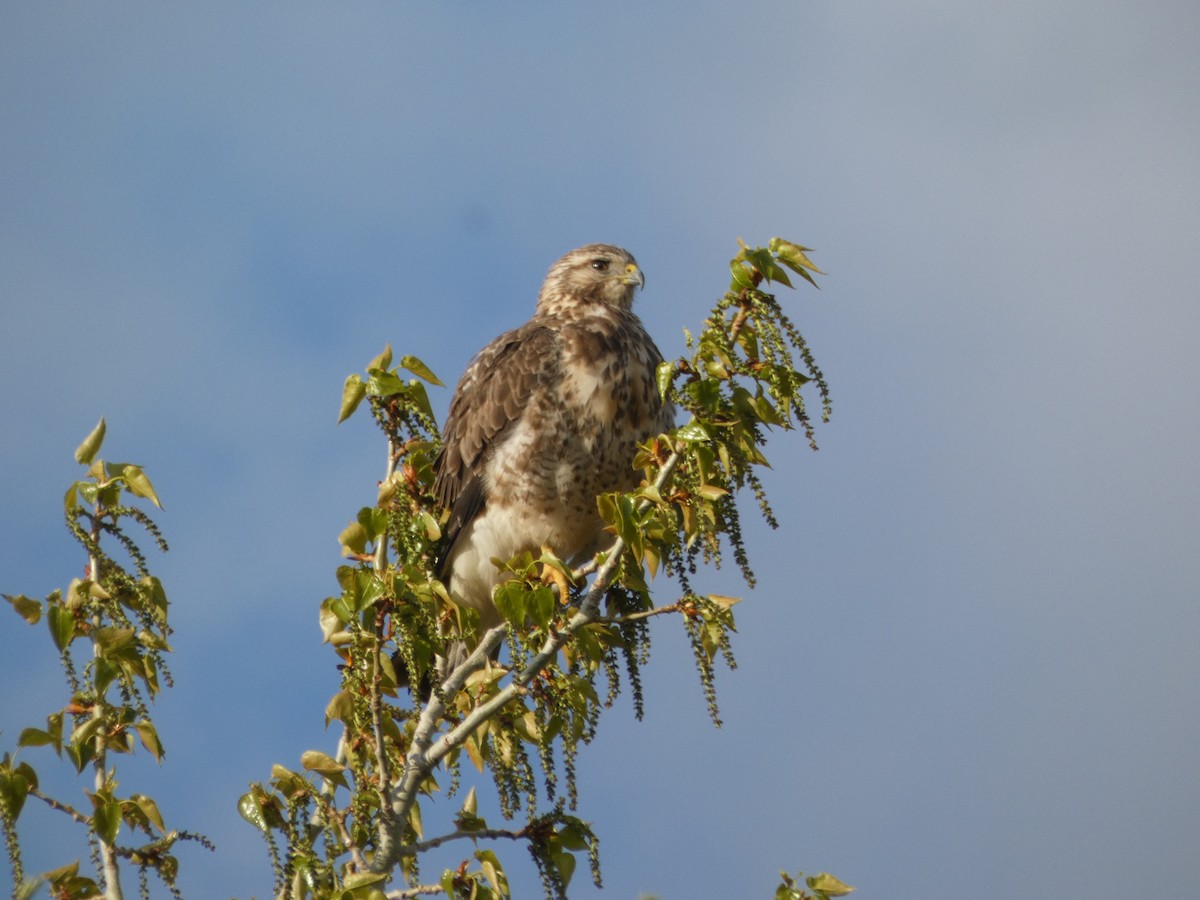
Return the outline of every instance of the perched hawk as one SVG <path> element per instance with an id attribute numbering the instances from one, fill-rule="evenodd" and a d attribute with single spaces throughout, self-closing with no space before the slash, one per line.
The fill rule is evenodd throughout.
<path id="1" fill-rule="evenodd" d="M 475 357 L 458 383 L 445 424 L 442 449 L 436 460 L 435 498 L 450 512 L 440 572 L 456 602 L 479 611 L 484 628 L 499 624 L 491 593 L 503 576 L 492 559 L 506 560 L 526 550 L 536 554 L 545 546 L 566 561 L 580 562 L 614 539 L 605 532 L 595 504 L 598 493 L 635 488 L 640 479 L 631 466 L 638 443 L 673 426 L 674 409 L 661 401 L 656 386 L 656 369 L 663 357 L 632 310 L 635 290 L 644 285 L 644 276 L 630 253 L 612 245 L 593 244 L 569 252 L 552 266 L 541 289 L 533 317 L 527 323 L 496 338 Z"/>

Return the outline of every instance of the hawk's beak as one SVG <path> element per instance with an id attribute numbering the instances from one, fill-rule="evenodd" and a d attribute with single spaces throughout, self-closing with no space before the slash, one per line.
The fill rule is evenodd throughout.
<path id="1" fill-rule="evenodd" d="M 645 279 L 644 275 L 638 266 L 633 263 L 629 263 L 625 269 L 624 283 L 628 285 L 635 285 L 639 288 L 644 288 L 645 284 Z"/>

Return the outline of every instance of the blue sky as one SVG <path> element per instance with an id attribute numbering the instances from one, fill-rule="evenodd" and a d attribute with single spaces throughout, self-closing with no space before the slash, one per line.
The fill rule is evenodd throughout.
<path id="1" fill-rule="evenodd" d="M 595 240 L 628 246 L 648 274 L 638 309 L 668 356 L 723 289 L 736 237 L 758 244 L 777 234 L 810 246 L 828 278 L 786 299 L 833 386 L 835 413 L 815 456 L 789 435 L 770 447 L 779 532 L 752 532 L 759 586 L 738 609 L 738 671 L 719 676 L 725 728 L 711 728 L 679 629 L 659 628 L 643 724 L 619 704 L 582 760 L 582 813 L 601 833 L 607 897 L 769 897 L 779 868 L 829 869 L 874 898 L 1200 895 L 1200 717 L 1195 716 L 1200 664 L 1197 292 L 1192 257 L 1200 239 L 1200 8 L 1185 2 L 751 2 L 741 4 L 209 4 L 204 7 L 9 3 L 0 15 L 0 467 L 7 475 L 0 516 L 0 591 L 41 596 L 79 574 L 84 562 L 60 523 L 61 493 L 77 473 L 70 453 L 102 413 L 110 426 L 104 455 L 143 463 L 161 495 L 171 553 L 153 562 L 174 604 L 176 686 L 156 709 L 168 761 L 123 763 L 123 788 L 156 795 L 169 821 L 215 839 L 219 853 L 181 852 L 187 897 L 269 896 L 271 876 L 256 834 L 235 815 L 245 784 L 334 741 L 321 722 L 338 675 L 316 625 L 317 604 L 334 589 L 338 531 L 373 496 L 384 453 L 366 418 L 334 427 L 341 383 L 389 342 L 452 380 L 487 339 L 527 318 L 545 268 L 566 249 Z M 49 639 L 8 613 L 0 630 L 2 746 L 62 700 Z M 60 862 L 46 814 L 31 814 L 30 867 Z M 521 851 L 506 854 L 523 897 L 537 882 Z M 701 582 L 735 593 L 732 572 Z"/>

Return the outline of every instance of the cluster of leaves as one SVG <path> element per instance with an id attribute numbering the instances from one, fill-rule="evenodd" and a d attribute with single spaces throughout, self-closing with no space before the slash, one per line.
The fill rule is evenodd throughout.
<path id="1" fill-rule="evenodd" d="M 780 872 L 781 882 L 775 893 L 775 900 L 830 900 L 830 898 L 845 896 L 853 892 L 854 888 L 844 883 L 834 876 L 824 873 L 806 877 L 802 871 L 793 877 L 786 872 Z"/>
<path id="2" fill-rule="evenodd" d="M 47 716 L 45 728 L 27 727 L 20 732 L 17 748 L 50 747 L 80 774 L 92 768 L 94 789 L 85 792 L 92 810 L 82 811 L 41 792 L 36 769 L 6 752 L 0 760 L 0 812 L 17 897 L 29 896 L 44 882 L 56 897 L 120 896 L 118 859 L 124 859 L 138 869 L 142 895 L 148 896 L 147 874 L 153 872 L 174 895 L 178 863 L 171 849 L 179 839 L 196 840 L 212 849 L 202 836 L 167 829 L 154 799 L 138 793 L 120 797 L 112 755 L 132 753 L 137 742 L 159 762 L 164 749 L 147 706 L 172 679 L 163 654 L 170 652 L 167 597 L 159 580 L 148 571 L 145 555 L 128 530 L 128 522 L 136 523 L 164 553 L 168 548 L 154 522 L 141 508 L 123 503 L 125 494 L 160 505 L 151 482 L 139 466 L 96 459 L 106 433 L 103 418 L 76 451 L 76 461 L 88 467 L 87 477 L 70 485 L 64 503 L 67 526 L 88 554 L 86 577 L 73 579 L 65 593 L 56 590 L 42 601 L 22 595 L 4 597 L 27 623 L 34 626 L 44 619 L 65 674 L 70 693 L 67 704 Z M 81 874 L 78 860 L 28 880 L 24 878 L 16 823 L 30 795 L 86 828 L 97 877 Z M 137 847 L 116 843 L 123 828 L 146 839 Z M 110 539 L 121 546 L 130 563 L 120 564 L 105 548 Z"/>
<path id="3" fill-rule="evenodd" d="M 301 756 L 301 772 L 276 766 L 269 784 L 254 784 L 241 801 L 241 812 L 268 840 L 280 897 L 380 897 L 396 867 L 409 887 L 387 891 L 388 898 L 434 893 L 463 898 L 509 898 L 507 877 L 494 850 L 478 849 L 434 883 L 422 884 L 418 862 L 423 853 L 455 841 L 522 841 L 532 853 L 548 897 L 564 897 L 580 852 L 587 855 L 594 882 L 600 883 L 596 835 L 573 813 L 578 804 L 575 769 L 579 748 L 594 738 L 600 714 L 628 684 L 638 717 L 642 713 L 641 668 L 648 662 L 651 618 L 678 614 L 690 638 L 713 719 L 718 723 L 713 664 L 722 658 L 732 667 L 733 598 L 696 592 L 691 582 L 701 562 L 719 564 L 729 551 L 749 584 L 753 584 L 735 496 L 748 487 L 769 524 L 776 524 L 757 470 L 768 463 L 761 449 L 770 430 L 802 428 L 812 444 L 813 426 L 800 389 L 815 382 L 824 419 L 830 412 L 828 388 L 803 338 L 764 285 L 790 285 L 788 270 L 811 282 L 816 269 L 801 246 L 777 239 L 765 248 L 743 248 L 732 262 L 732 283 L 680 359 L 663 363 L 657 374 L 660 395 L 691 415 L 686 425 L 645 442 L 634 464 L 645 472 L 641 489 L 597 498 L 600 513 L 615 536 L 615 544 L 578 572 L 547 552 L 506 561 L 510 578 L 493 596 L 503 623 L 481 631 L 476 614 L 456 607 L 435 570 L 444 517 L 432 497 L 433 463 L 440 440 L 424 384 L 442 384 L 421 360 L 406 356 L 394 366 L 390 348 L 344 384 L 340 422 L 367 400 L 388 441 L 387 467 L 374 505 L 362 509 L 339 537 L 348 563 L 336 571 L 341 591 L 320 606 L 323 634 L 341 659 L 342 684 L 325 711 L 327 725 L 337 721 L 342 733 L 334 757 L 313 750 Z M 463 756 L 476 771 L 491 774 L 504 818 L 526 817 L 522 827 L 493 828 L 478 815 L 473 786 L 448 831 L 426 836 L 422 798 L 454 794 L 463 778 Z M 661 567 L 681 587 L 674 601 L 655 607 L 648 583 Z M 438 663 L 458 640 L 475 649 L 464 658 Z M 508 648 L 507 665 L 494 661 L 502 645 Z"/>
<path id="4" fill-rule="evenodd" d="M 743 248 L 731 262 L 731 287 L 715 306 L 699 336 L 687 335 L 688 355 L 659 365 L 659 392 L 692 417 L 680 428 L 643 446 L 634 464 L 646 471 L 645 487 L 631 494 L 600 497 L 600 513 L 624 542 L 635 565 L 623 566 L 619 581 L 649 600 L 643 574 L 654 574 L 660 566 L 680 584 L 683 595 L 672 609 L 681 613 L 693 650 L 713 722 L 720 724 L 715 692 L 713 664 L 718 657 L 735 666 L 729 636 L 735 625 L 731 610 L 737 598 L 695 592 L 690 581 L 700 561 L 720 566 L 726 544 L 748 586 L 756 584 L 744 542 L 737 495 L 748 486 L 764 519 L 772 528 L 779 527 L 757 469 L 770 466 L 763 450 L 769 430 L 801 428 L 815 451 L 813 427 L 801 389 L 812 382 L 821 398 L 821 419 L 827 421 L 831 412 L 828 386 L 802 335 L 763 284 L 791 285 L 788 269 L 812 283 L 812 272 L 820 272 L 807 256 L 807 248 L 774 237 L 767 248 Z M 672 465 L 671 478 L 660 487 L 656 475 Z"/>

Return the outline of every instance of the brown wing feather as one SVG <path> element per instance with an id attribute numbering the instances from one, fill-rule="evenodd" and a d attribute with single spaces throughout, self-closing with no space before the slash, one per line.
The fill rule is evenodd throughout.
<path id="1" fill-rule="evenodd" d="M 450 510 L 440 564 L 446 560 L 463 528 L 484 509 L 487 499 L 487 486 L 484 478 L 487 460 L 528 407 L 535 392 L 555 376 L 561 365 L 560 339 L 554 330 L 535 320 L 498 337 L 476 356 L 460 380 L 451 403 L 444 430 L 442 448 L 435 462 L 435 497 L 441 506 Z"/>

